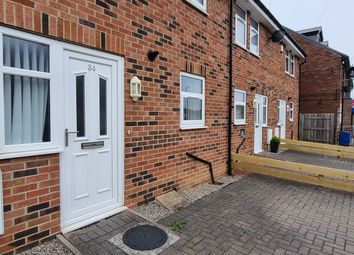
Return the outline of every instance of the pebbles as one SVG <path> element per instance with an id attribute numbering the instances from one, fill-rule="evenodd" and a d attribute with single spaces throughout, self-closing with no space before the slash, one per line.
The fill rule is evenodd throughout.
<path id="1" fill-rule="evenodd" d="M 54 238 L 53 240 L 46 242 L 42 244 L 24 252 L 20 253 L 20 255 L 74 255 Z"/>
<path id="2" fill-rule="evenodd" d="M 240 176 L 225 176 L 221 178 L 222 185 L 203 184 L 196 187 L 185 190 L 186 191 L 181 191 L 181 195 L 187 200 L 189 204 L 194 202 L 218 190 L 219 190 L 228 185 L 235 182 L 243 177 Z M 169 215 L 171 212 L 167 209 L 159 205 L 156 202 L 152 202 L 134 209 L 136 212 L 153 221 L 157 221 Z"/>

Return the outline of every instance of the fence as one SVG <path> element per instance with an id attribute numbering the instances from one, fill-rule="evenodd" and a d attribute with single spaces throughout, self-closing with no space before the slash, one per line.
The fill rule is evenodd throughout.
<path id="1" fill-rule="evenodd" d="M 330 113 L 319 114 L 319 113 L 310 114 L 306 113 L 307 114 L 300 114 L 299 137 L 300 140 L 307 141 L 322 143 L 326 143 L 333 144 L 335 143 L 335 115 Z"/>
<path id="2" fill-rule="evenodd" d="M 354 192 L 354 172 L 350 171 L 318 166 L 303 164 L 260 157 L 236 154 L 232 156 L 233 162 L 233 167 L 234 171 L 238 170 L 265 175 L 271 176 L 288 180 L 321 186 L 350 192 Z"/>

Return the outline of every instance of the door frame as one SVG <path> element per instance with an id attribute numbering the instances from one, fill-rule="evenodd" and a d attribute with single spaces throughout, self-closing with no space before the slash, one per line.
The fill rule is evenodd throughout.
<path id="1" fill-rule="evenodd" d="M 66 233 L 93 223 L 97 221 L 113 215 L 127 209 L 124 205 L 124 131 L 124 58 L 119 56 L 99 51 L 65 43 L 61 49 L 62 62 L 61 67 L 62 81 L 64 85 L 62 93 L 65 95 L 65 89 L 67 85 L 65 83 L 65 60 L 66 52 L 71 52 L 85 56 L 109 60 L 116 63 L 116 71 L 112 66 L 112 76 L 115 76 L 116 84 L 112 84 L 112 109 L 116 109 L 115 114 L 113 112 L 111 116 L 117 116 L 112 121 L 112 139 L 113 153 L 112 151 L 114 165 L 117 169 L 117 187 L 112 188 L 116 188 L 117 198 L 117 204 L 110 208 L 103 209 L 98 215 L 96 211 L 94 215 L 86 217 L 82 219 L 68 220 L 66 218 L 67 206 L 69 200 L 65 180 L 66 175 L 65 167 L 66 163 L 64 155 L 65 145 L 63 146 L 64 150 L 60 154 L 60 206 L 61 220 L 60 224 L 62 233 Z M 64 95 L 61 109 L 65 109 L 65 97 Z M 67 110 L 64 110 L 63 113 L 65 122 L 67 118 L 66 113 Z M 64 131 L 65 127 L 63 127 L 62 132 L 63 142 L 64 140 Z"/>
<path id="2" fill-rule="evenodd" d="M 263 114 L 263 96 L 258 94 L 256 94 L 254 99 L 256 104 L 257 104 L 257 100 L 260 105 L 259 112 L 257 111 L 258 116 L 259 120 L 258 119 L 259 125 L 259 127 L 261 131 L 260 141 L 261 145 L 261 150 L 256 152 L 256 141 L 255 137 L 256 131 L 256 119 L 257 117 L 255 113 L 254 119 L 255 117 L 254 126 L 254 148 L 253 152 L 256 154 L 262 152 L 263 150 L 263 118 L 262 120 Z M 256 113 L 255 109 L 254 112 Z"/>

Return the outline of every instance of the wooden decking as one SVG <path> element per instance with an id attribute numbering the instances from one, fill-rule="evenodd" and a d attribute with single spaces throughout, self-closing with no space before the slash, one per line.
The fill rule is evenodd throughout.
<path id="1" fill-rule="evenodd" d="M 292 149 L 288 152 L 284 152 L 279 154 L 274 154 L 264 153 L 258 156 L 254 156 L 237 154 L 233 155 L 233 167 L 235 171 L 239 170 L 251 173 L 266 175 L 299 182 L 321 186 L 350 192 L 354 192 L 354 150 L 353 148 L 299 141 L 283 140 L 282 149 Z"/>

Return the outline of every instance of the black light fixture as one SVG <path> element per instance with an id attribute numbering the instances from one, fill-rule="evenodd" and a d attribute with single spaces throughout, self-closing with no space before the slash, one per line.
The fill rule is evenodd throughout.
<path id="1" fill-rule="evenodd" d="M 253 86 L 251 87 L 250 88 L 251 92 L 252 91 L 256 90 L 256 88 L 257 87 Z"/>
<path id="2" fill-rule="evenodd" d="M 159 52 L 160 51 L 150 50 L 147 55 L 149 60 L 153 62 L 159 54 Z"/>

